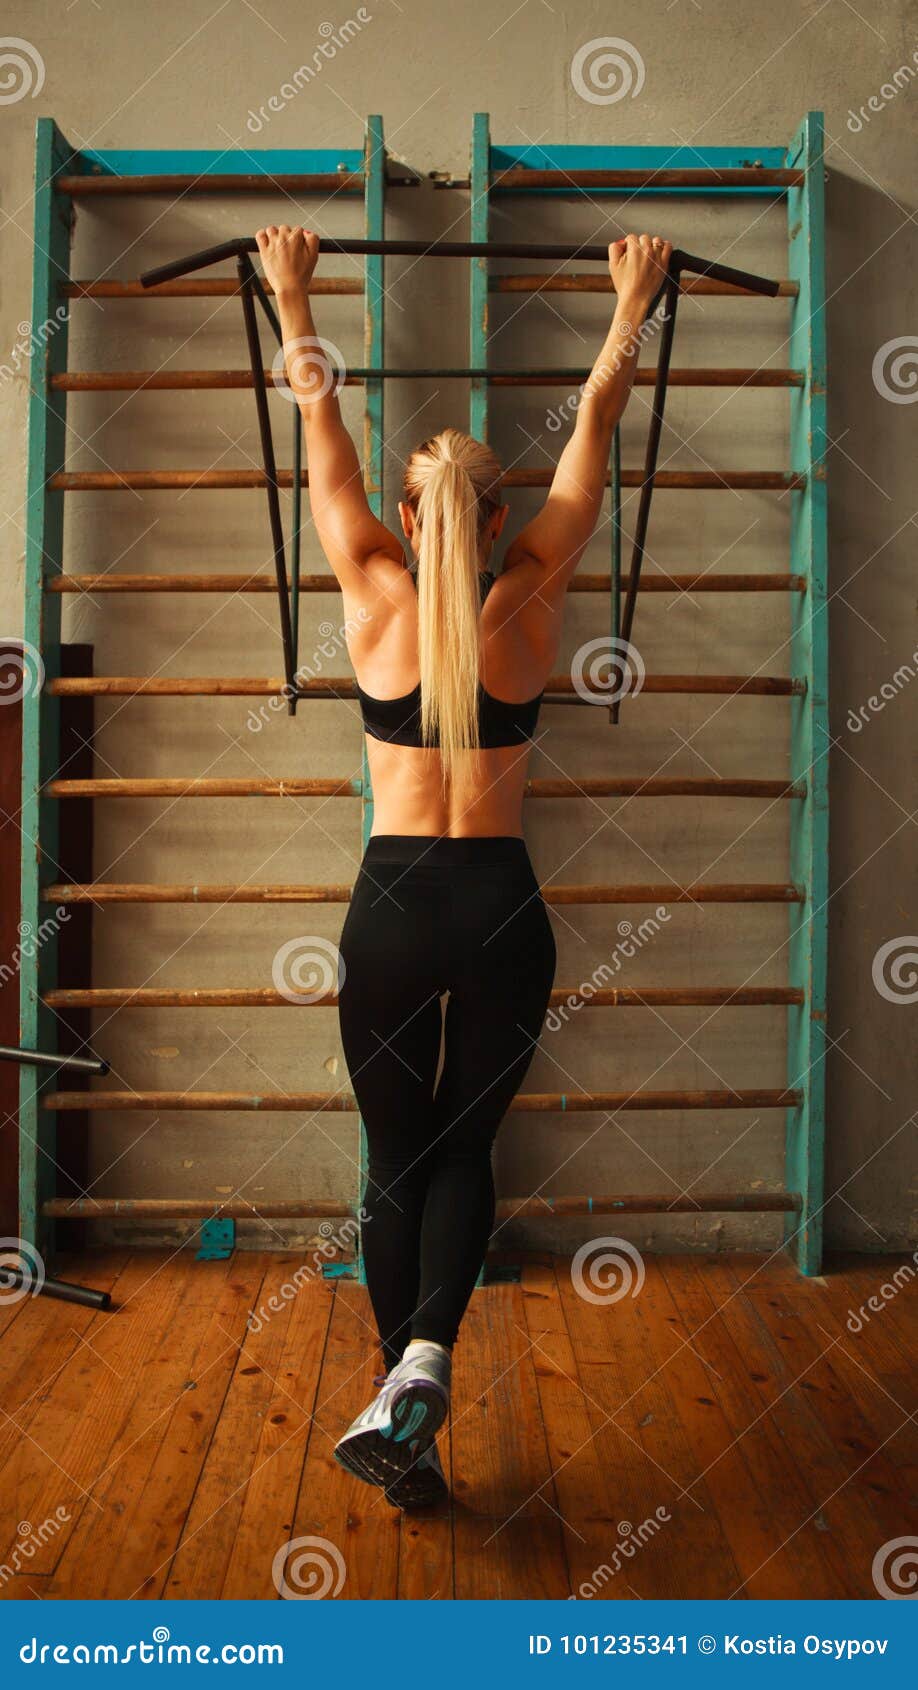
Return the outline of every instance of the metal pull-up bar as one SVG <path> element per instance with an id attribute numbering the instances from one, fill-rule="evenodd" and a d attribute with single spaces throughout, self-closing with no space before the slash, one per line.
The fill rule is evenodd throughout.
<path id="1" fill-rule="evenodd" d="M 294 563 L 291 588 L 288 593 L 278 482 L 268 410 L 266 381 L 258 343 L 255 302 L 260 302 L 280 344 L 280 326 L 248 256 L 259 251 L 255 237 L 239 237 L 142 273 L 139 281 L 146 290 L 231 259 L 236 259 L 258 416 L 277 579 L 288 708 L 293 714 L 300 691 L 296 675 L 299 570 L 297 566 L 300 519 L 300 432 L 298 416 L 294 412 Z M 657 468 L 681 278 L 686 273 L 730 284 L 751 293 L 776 297 L 781 283 L 676 249 L 672 251 L 665 278 L 648 311 L 648 318 L 665 302 L 652 409 L 632 549 L 631 567 L 619 631 L 622 642 L 630 643 Z M 537 259 L 560 263 L 572 261 L 608 263 L 608 244 L 578 244 L 337 239 L 321 237 L 321 250 L 341 255 L 471 259 Z M 618 722 L 618 703 L 610 709 L 610 720 Z M 372 371 L 373 376 L 386 377 L 387 371 Z"/>
<path id="2" fill-rule="evenodd" d="M 608 245 L 583 243 L 565 244 L 540 243 L 464 242 L 341 239 L 321 236 L 321 252 L 342 255 L 506 259 L 537 259 L 562 262 L 576 261 L 608 263 Z M 220 262 L 259 251 L 255 237 L 241 237 L 209 248 L 143 273 L 140 278 L 143 288 L 153 287 Z M 743 288 L 747 291 L 774 297 L 780 291 L 778 282 L 690 254 L 680 249 L 673 249 L 668 272 L 676 277 L 683 272 L 704 276 Z"/>

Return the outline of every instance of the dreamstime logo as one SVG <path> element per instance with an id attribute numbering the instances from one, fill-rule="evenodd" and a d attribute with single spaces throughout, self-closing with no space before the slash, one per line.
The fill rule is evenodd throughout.
<path id="1" fill-rule="evenodd" d="M 343 987 L 345 975 L 344 961 L 336 946 L 329 940 L 315 935 L 295 937 L 281 946 L 275 956 L 272 968 L 272 977 L 276 990 L 291 1003 L 313 1003 Z"/>
<path id="2" fill-rule="evenodd" d="M 901 1537 L 886 1542 L 875 1554 L 872 1565 L 872 1575 L 874 1586 L 882 1599 L 918 1599 L 918 1537 Z"/>
<path id="3" fill-rule="evenodd" d="M 570 74 L 574 90 L 587 102 L 598 105 L 612 104 L 628 96 L 635 98 L 640 92 L 644 84 L 646 71 L 644 62 L 638 50 L 628 41 L 615 37 L 600 37 L 590 41 L 580 47 L 572 60 Z"/>
<path id="4" fill-rule="evenodd" d="M 0 1305 L 19 1301 L 29 1296 L 40 1295 L 45 1279 L 45 1268 L 43 1260 L 33 1245 L 22 1239 L 8 1237 L 0 1239 Z"/>
<path id="5" fill-rule="evenodd" d="M 323 1221 L 317 1231 L 323 1242 L 313 1252 L 312 1263 L 302 1263 L 291 1276 L 257 1311 L 250 1310 L 246 1324 L 251 1334 L 260 1332 L 272 1316 L 282 1310 L 286 1304 L 295 1299 L 302 1285 L 312 1281 L 328 1261 L 334 1259 L 359 1234 L 361 1226 L 370 1223 L 365 1210 L 362 1206 L 356 1215 L 347 1218 L 336 1228 L 330 1220 Z"/>
<path id="6" fill-rule="evenodd" d="M 913 1283 L 918 1275 L 918 1248 L 913 1253 L 911 1261 L 901 1264 L 879 1288 L 858 1310 L 849 1309 L 846 1324 L 849 1330 L 855 1334 L 860 1333 L 871 1317 L 879 1312 L 898 1295 L 903 1286 Z"/>
<path id="7" fill-rule="evenodd" d="M 7 1562 L 0 1563 L 0 1582 L 6 1583 L 22 1571 L 28 1561 L 32 1560 L 39 1549 L 54 1538 L 63 1525 L 70 1522 L 71 1516 L 62 1504 L 55 1511 L 54 1515 L 48 1517 L 36 1528 L 27 1520 L 20 1521 L 17 1526 L 18 1541 L 13 1547 Z"/>
<path id="8" fill-rule="evenodd" d="M 645 1269 L 640 1252 L 629 1242 L 620 1238 L 602 1238 L 589 1241 L 578 1249 L 571 1262 L 571 1280 L 577 1294 L 590 1303 L 602 1305 L 616 1302 L 629 1295 L 637 1296 L 644 1285 Z"/>
<path id="9" fill-rule="evenodd" d="M 878 949 L 873 959 L 872 970 L 873 983 L 879 995 L 891 1003 L 902 1005 L 918 1003 L 918 936 L 899 936 L 888 941 Z"/>
<path id="10" fill-rule="evenodd" d="M 662 905 L 656 908 L 654 915 L 645 917 L 637 927 L 627 919 L 618 923 L 619 940 L 613 950 L 610 960 L 606 960 L 595 969 L 590 979 L 585 980 L 558 1005 L 549 1009 L 545 1018 L 546 1032 L 556 1032 L 569 1020 L 569 1013 L 577 1013 L 621 970 L 623 961 L 633 959 L 643 947 L 661 931 L 661 924 L 671 920 L 669 909 Z"/>
<path id="11" fill-rule="evenodd" d="M 294 71 L 289 79 L 256 110 L 250 109 L 247 115 L 246 126 L 250 133 L 257 135 L 271 121 L 271 117 L 278 114 L 312 81 L 321 73 L 325 65 L 349 44 L 372 19 L 372 15 L 362 5 L 354 16 L 337 25 L 329 21 L 320 22 L 317 33 L 321 39 L 312 56 L 311 63 L 305 62 Z"/>
<path id="12" fill-rule="evenodd" d="M 900 664 L 890 680 L 882 684 L 879 695 L 871 695 L 866 704 L 849 711 L 846 724 L 850 732 L 859 733 L 870 718 L 868 712 L 876 714 L 883 710 L 888 702 L 894 699 L 904 687 L 918 672 L 918 647 L 912 654 L 911 659 Z"/>
<path id="13" fill-rule="evenodd" d="M 33 44 L 21 38 L 13 37 L 0 37 L 0 105 L 13 104 L 29 96 L 36 98 L 45 82 L 45 66 L 42 56 Z"/>
<path id="14" fill-rule="evenodd" d="M 0 703 L 17 703 L 25 697 L 39 693 L 45 681 L 45 671 L 42 659 L 37 649 L 27 641 L 10 640 L 18 649 L 0 652 Z"/>
<path id="15" fill-rule="evenodd" d="M 620 325 L 622 338 L 612 365 L 604 363 L 591 372 L 586 381 L 556 408 L 549 408 L 546 414 L 546 427 L 553 432 L 558 432 L 578 409 L 582 399 L 592 397 L 609 375 L 617 372 L 625 359 L 632 357 L 637 352 L 658 332 L 670 315 L 667 308 L 646 319 L 635 331 L 630 323 L 624 322 Z"/>
<path id="16" fill-rule="evenodd" d="M 307 680 L 319 677 L 323 671 L 323 659 L 330 661 L 347 648 L 348 636 L 373 618 L 365 606 L 360 606 L 356 618 L 350 618 L 336 630 L 331 622 L 324 621 L 318 624 L 317 633 L 321 642 L 315 647 L 310 659 L 299 666 L 294 676 L 293 683 L 286 683 L 255 710 L 249 710 L 245 724 L 250 732 L 259 732 L 270 721 L 272 714 L 281 711 L 289 701 L 299 695 L 299 690 Z"/>
<path id="17" fill-rule="evenodd" d="M 297 387 L 307 399 L 316 400 L 339 392 L 347 377 L 343 354 L 333 342 L 319 336 L 304 336 L 284 343 L 278 350 L 273 360 L 271 374 L 275 388 L 288 402 L 297 403 Z"/>
<path id="18" fill-rule="evenodd" d="M 23 921 L 18 924 L 19 943 L 15 946 L 8 961 L 0 962 L 0 985 L 5 984 L 20 971 L 24 960 L 33 960 L 39 948 L 58 934 L 60 924 L 68 922 L 72 913 L 64 906 L 58 905 L 53 916 L 44 919 L 36 932 L 29 921 Z"/>
<path id="19" fill-rule="evenodd" d="M 666 1507 L 661 1504 L 654 1513 L 635 1528 L 628 1520 L 620 1522 L 617 1528 L 618 1540 L 613 1548 L 609 1561 L 601 1563 L 589 1578 L 567 1600 L 584 1600 L 596 1597 L 621 1569 L 622 1562 L 631 1560 L 639 1549 L 659 1532 L 663 1524 L 670 1522 L 672 1517 Z"/>
<path id="20" fill-rule="evenodd" d="M 608 705 L 616 702 L 629 694 L 637 695 L 642 689 L 646 674 L 645 665 L 637 648 L 627 641 L 605 635 L 597 637 L 578 648 L 571 662 L 571 675 L 575 691 L 581 699 L 591 704 Z"/>
<path id="21" fill-rule="evenodd" d="M 918 48 L 913 50 L 911 64 L 904 62 L 897 67 L 890 80 L 881 85 L 878 95 L 871 95 L 856 113 L 853 108 L 849 108 L 847 127 L 852 134 L 859 134 L 870 121 L 872 116 L 877 114 L 904 89 L 908 88 L 918 75 Z"/>
<path id="22" fill-rule="evenodd" d="M 918 336 L 904 335 L 888 341 L 877 350 L 872 365 L 872 377 L 875 388 L 880 396 L 895 404 L 910 404 L 918 401 Z"/>
<path id="23" fill-rule="evenodd" d="M 57 307 L 53 316 L 36 327 L 29 320 L 21 320 L 17 326 L 19 339 L 11 349 L 9 361 L 0 366 L 0 382 L 7 383 L 25 371 L 27 363 L 47 346 L 48 341 L 69 321 L 69 308 L 62 304 Z"/>
<path id="24" fill-rule="evenodd" d="M 323 1537 L 305 1536 L 288 1541 L 280 1547 L 273 1558 L 272 1578 L 279 1595 L 286 1600 L 320 1600 L 338 1595 L 345 1581 L 346 1567 L 341 1551 L 332 1543 Z"/>

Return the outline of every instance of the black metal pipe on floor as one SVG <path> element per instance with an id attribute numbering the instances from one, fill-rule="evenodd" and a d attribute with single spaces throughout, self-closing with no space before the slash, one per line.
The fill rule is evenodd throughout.
<path id="1" fill-rule="evenodd" d="M 0 1262 L 0 1286 L 4 1289 L 21 1289 L 32 1295 L 46 1295 L 55 1299 L 107 1312 L 111 1307 L 111 1294 L 106 1291 L 101 1291 L 46 1277 L 41 1283 L 34 1280 L 34 1276 L 7 1264 Z"/>

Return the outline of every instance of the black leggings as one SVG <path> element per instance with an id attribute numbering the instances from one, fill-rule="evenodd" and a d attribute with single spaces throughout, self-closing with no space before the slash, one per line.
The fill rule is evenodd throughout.
<path id="1" fill-rule="evenodd" d="M 369 1158 L 363 1241 L 369 1291 L 388 1366 L 398 1360 L 411 1337 L 452 1345 L 485 1255 L 495 1213 L 491 1150 L 499 1125 L 530 1063 L 542 1026 L 555 968 L 555 941 L 524 842 L 518 837 L 439 838 L 380 834 L 369 841 L 341 938 L 340 1022 L 346 1060 L 366 1130 Z M 442 1029 L 445 1057 L 437 1084 Z M 444 1016 L 440 996 L 449 993 Z"/>

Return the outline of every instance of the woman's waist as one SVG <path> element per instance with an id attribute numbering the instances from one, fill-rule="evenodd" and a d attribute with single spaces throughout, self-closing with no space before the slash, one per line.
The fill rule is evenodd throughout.
<path id="1" fill-rule="evenodd" d="M 377 832 L 369 838 L 362 863 L 368 870 L 387 864 L 405 868 L 420 866 L 432 869 L 477 868 L 517 868 L 531 872 L 531 865 L 525 840 L 518 834 L 496 835 L 472 834 L 445 835 L 413 833 L 401 834 Z"/>

